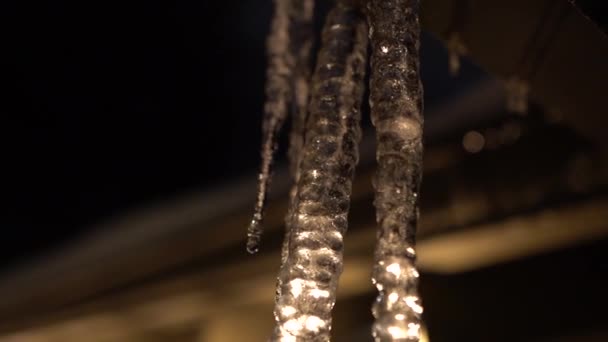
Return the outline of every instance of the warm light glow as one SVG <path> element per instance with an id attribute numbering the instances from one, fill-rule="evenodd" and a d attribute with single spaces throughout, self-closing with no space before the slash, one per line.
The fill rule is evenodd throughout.
<path id="1" fill-rule="evenodd" d="M 289 283 L 291 288 L 291 294 L 296 298 L 298 298 L 302 292 L 303 284 L 303 280 L 301 279 L 294 279 Z"/>
<path id="2" fill-rule="evenodd" d="M 328 254 L 332 255 L 336 253 L 335 252 L 329 248 L 325 247 L 321 247 L 323 248 L 319 248 L 318 251 L 319 254 Z"/>
<path id="3" fill-rule="evenodd" d="M 389 294 L 388 298 L 391 303 L 394 303 L 398 301 L 399 295 L 395 292 L 393 292 Z"/>
<path id="4" fill-rule="evenodd" d="M 388 331 L 392 338 L 397 339 L 420 338 L 420 324 L 413 323 L 409 323 L 407 329 L 404 329 L 398 326 L 392 326 L 388 327 Z"/>
<path id="5" fill-rule="evenodd" d="M 423 325 L 420 330 L 420 337 L 419 342 L 430 342 L 430 340 L 427 331 Z"/>
<path id="6" fill-rule="evenodd" d="M 392 338 L 397 339 L 403 339 L 407 337 L 408 337 L 405 330 L 399 327 L 395 326 L 391 326 L 387 329 L 390 334 Z"/>
<path id="7" fill-rule="evenodd" d="M 320 327 L 321 328 L 325 326 L 325 322 L 320 318 L 316 316 L 309 316 L 306 320 L 305 325 L 307 330 L 315 332 L 318 332 Z"/>
<path id="8" fill-rule="evenodd" d="M 407 117 L 397 117 L 391 122 L 388 121 L 380 123 L 380 125 L 384 124 L 386 126 L 381 128 L 385 130 L 390 131 L 395 133 L 401 137 L 406 140 L 410 140 L 416 137 L 420 137 L 422 134 L 421 126 L 419 122 L 415 119 Z"/>
<path id="9" fill-rule="evenodd" d="M 406 304 L 415 312 L 419 314 L 422 314 L 423 310 L 422 306 L 421 306 L 417 303 L 418 299 L 418 297 L 414 296 L 409 296 L 405 298 L 405 300 Z"/>
<path id="10" fill-rule="evenodd" d="M 317 289 L 312 289 L 311 291 L 310 289 L 310 294 L 315 298 L 328 298 L 330 294 L 329 291 Z"/>
<path id="11" fill-rule="evenodd" d="M 302 325 L 296 319 L 292 319 L 285 322 L 284 327 L 288 332 L 294 335 L 295 335 L 295 333 L 302 329 Z"/>
<path id="12" fill-rule="evenodd" d="M 399 276 L 401 272 L 401 268 L 399 264 L 397 263 L 393 263 L 386 267 L 386 270 L 391 273 L 397 277 Z"/>
<path id="13" fill-rule="evenodd" d="M 304 256 L 308 256 L 310 253 L 310 249 L 303 248 L 298 251 L 298 254 L 300 254 Z"/>
<path id="14" fill-rule="evenodd" d="M 412 323 L 410 323 L 408 324 L 407 337 L 419 337 L 420 333 L 420 324 Z"/>
<path id="15" fill-rule="evenodd" d="M 281 309 L 281 313 L 285 316 L 289 316 L 293 315 L 297 311 L 294 307 L 290 306 L 286 306 Z"/>
<path id="16" fill-rule="evenodd" d="M 280 341 L 281 342 L 296 342 L 297 340 L 297 338 L 295 336 L 291 335 L 287 334 L 289 335 L 285 335 L 281 336 Z"/>

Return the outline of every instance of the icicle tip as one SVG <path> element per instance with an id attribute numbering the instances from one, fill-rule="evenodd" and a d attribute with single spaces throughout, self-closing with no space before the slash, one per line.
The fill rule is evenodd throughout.
<path id="1" fill-rule="evenodd" d="M 248 228 L 246 249 L 248 253 L 253 254 L 257 253 L 259 250 L 260 242 L 263 229 L 261 219 L 255 216 L 253 217 Z"/>

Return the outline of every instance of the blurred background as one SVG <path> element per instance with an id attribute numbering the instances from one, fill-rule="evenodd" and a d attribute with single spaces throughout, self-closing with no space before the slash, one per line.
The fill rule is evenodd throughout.
<path id="1" fill-rule="evenodd" d="M 178 1 L 174 2 L 58 1 L 37 4 L 8 0 L 0 4 L 1 81 L 0 124 L 3 212 L 0 216 L 0 342 L 137 341 L 265 341 L 272 327 L 272 305 L 289 181 L 284 154 L 286 138 L 282 138 L 261 253 L 252 257 L 245 252 L 245 232 L 253 206 L 258 163 L 266 61 L 264 47 L 272 12 L 271 0 Z M 607 309 L 608 267 L 608 115 L 606 103 L 608 72 L 607 13 L 599 1 L 510 0 L 422 0 L 422 76 L 425 89 L 425 170 L 418 246 L 427 341 L 608 341 Z M 371 178 L 374 168 L 374 132 L 365 106 L 361 160 L 354 185 L 345 260 L 334 317 L 334 341 L 370 341 L 371 305 L 375 295 L 370 279 L 375 227 Z M 331 1 L 319 0 L 316 24 L 319 31 Z M 460 62 L 456 76 L 449 70 Z"/>

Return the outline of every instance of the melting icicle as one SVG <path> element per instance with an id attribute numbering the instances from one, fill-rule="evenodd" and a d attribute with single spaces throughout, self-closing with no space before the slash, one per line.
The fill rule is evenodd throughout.
<path id="1" fill-rule="evenodd" d="M 315 71 L 304 146 L 300 163 L 300 176 L 292 219 L 287 259 L 280 272 L 281 288 L 275 308 L 276 325 L 272 341 L 329 341 L 331 325 L 331 310 L 335 302 L 337 282 L 342 269 L 343 236 L 347 228 L 347 215 L 355 166 L 358 160 L 358 144 L 361 134 L 359 124 L 367 42 L 366 25 L 357 11 L 339 3 L 329 14 L 323 31 L 322 46 Z"/>
<path id="2" fill-rule="evenodd" d="M 291 21 L 289 15 L 289 0 L 274 0 L 275 10 L 271 28 L 271 33 L 267 42 L 268 65 L 266 91 L 267 98 L 264 110 L 263 129 L 263 139 L 261 155 L 262 159 L 261 168 L 258 179 L 258 190 L 252 219 L 248 231 L 247 250 L 251 253 L 257 253 L 263 229 L 262 225 L 264 209 L 269 188 L 274 154 L 276 150 L 278 134 L 284 123 L 290 103 L 290 98 L 293 92 L 291 88 L 292 82 L 292 72 L 295 58 L 290 50 L 290 39 L 289 30 Z"/>
<path id="3" fill-rule="evenodd" d="M 367 5 L 372 51 L 371 63 L 370 100 L 372 119 L 377 131 L 377 156 L 378 168 L 374 179 L 376 215 L 379 226 L 373 273 L 373 281 L 379 292 L 377 299 L 373 306 L 374 322 L 372 330 L 375 341 L 419 341 L 422 309 L 417 291 L 418 273 L 415 267 L 415 235 L 418 217 L 418 196 L 422 173 L 422 87 L 419 75 L 419 0 L 370 0 Z"/>

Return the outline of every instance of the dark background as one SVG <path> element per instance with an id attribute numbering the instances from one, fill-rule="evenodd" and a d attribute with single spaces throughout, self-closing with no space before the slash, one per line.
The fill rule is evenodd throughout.
<path id="1" fill-rule="evenodd" d="M 184 192 L 200 190 L 217 183 L 226 183 L 239 176 L 255 178 L 258 163 L 265 74 L 265 38 L 269 29 L 271 1 L 236 1 L 131 2 L 117 3 L 95 2 L 55 3 L 28 7 L 7 3 L 0 5 L 2 32 L 3 99 L 0 103 L 4 178 L 1 185 L 9 209 L 0 218 L 4 235 L 0 243 L 0 266 L 32 256 L 80 235 L 98 221 Z M 445 50 L 440 43 L 425 33 L 422 49 L 426 106 L 432 106 L 470 82 L 482 77 L 481 71 L 467 63 L 461 76 L 455 79 L 448 75 Z M 320 14 L 327 10 L 327 2 L 320 5 Z"/>
<path id="2" fill-rule="evenodd" d="M 0 269 L 10 268 L 45 254 L 91 232 L 96 224 L 148 205 L 186 194 L 205 190 L 243 178 L 255 179 L 259 156 L 261 118 L 264 99 L 265 59 L 264 45 L 270 22 L 271 8 L 270 0 L 230 0 L 222 1 L 122 1 L 60 1 L 41 3 L 13 1 L 0 2 L 0 79 L 3 86 L 0 94 L 0 186 L 4 201 L 0 224 Z M 467 337 L 495 336 L 497 341 L 520 341 L 606 329 L 605 299 L 606 241 L 599 241 L 587 246 L 576 247 L 504 265 L 453 276 L 427 275 L 423 280 L 423 293 L 428 299 L 428 323 L 433 335 L 442 340 L 463 340 Z M 422 43 L 422 72 L 427 109 L 441 103 L 477 81 L 492 77 L 467 60 L 459 77 L 448 76 L 446 50 L 436 38 L 425 32 Z M 605 30 L 607 21 L 600 1 L 575 1 L 582 11 Z M 465 331 L 483 318 L 477 332 Z M 321 5 L 320 14 L 327 10 L 327 2 Z"/>
<path id="3" fill-rule="evenodd" d="M 59 2 L 35 8 L 2 8 L 3 46 L 2 70 L 9 74 L 2 79 L 7 88 L 1 102 L 3 146 L 3 168 L 8 171 L 2 182 L 9 209 L 2 217 L 3 236 L 1 248 L 4 264 L 80 234 L 98 220 L 121 213 L 142 203 L 158 200 L 193 188 L 197 189 L 244 174 L 254 175 L 258 157 L 265 60 L 263 45 L 270 13 L 270 3 L 256 6 L 256 2 L 181 2 L 177 3 L 145 2 L 134 3 L 76 2 L 70 4 Z"/>

